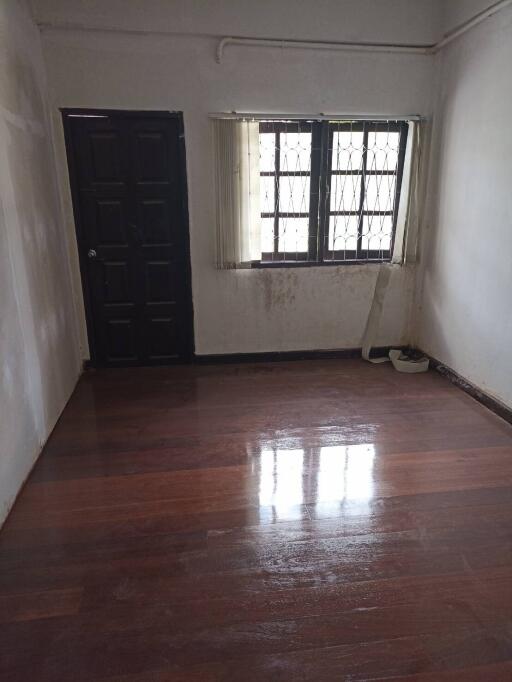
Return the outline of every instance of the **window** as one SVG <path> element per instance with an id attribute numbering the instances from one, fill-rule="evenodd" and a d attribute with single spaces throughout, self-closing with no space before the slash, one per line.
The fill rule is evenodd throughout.
<path id="1" fill-rule="evenodd" d="M 304 260 L 308 259 L 309 245 L 312 185 L 311 181 L 312 135 L 313 123 L 304 121 L 292 123 L 279 122 L 271 123 L 260 123 L 260 188 L 262 255 L 262 261 Z"/>
<path id="2" fill-rule="evenodd" d="M 263 121 L 259 123 L 261 246 L 261 264 L 279 263 L 380 262 L 391 260 L 397 218 L 408 128 L 407 122 L 359 121 Z"/>

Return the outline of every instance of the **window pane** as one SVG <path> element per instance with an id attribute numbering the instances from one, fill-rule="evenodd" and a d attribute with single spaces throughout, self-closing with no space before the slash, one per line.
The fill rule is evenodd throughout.
<path id="1" fill-rule="evenodd" d="M 399 144 L 400 134 L 397 132 L 369 132 L 368 137 L 367 168 L 370 170 L 384 170 L 395 171 L 398 161 Z"/>
<path id="2" fill-rule="evenodd" d="M 399 169 L 401 126 L 394 122 L 388 123 L 374 120 L 329 122 L 293 121 L 263 121 L 260 128 L 260 213 L 273 217 L 261 218 L 261 247 L 269 262 L 274 249 L 285 260 L 302 259 L 309 250 L 309 224 L 314 217 L 309 216 L 311 191 L 317 192 L 321 208 L 327 210 L 326 234 L 323 247 L 325 258 L 350 259 L 358 252 L 358 237 L 361 251 L 357 254 L 364 259 L 368 250 L 376 260 L 388 258 L 392 243 L 397 176 Z M 313 187 L 311 172 L 311 155 L 318 152 L 320 161 L 332 152 L 327 194 L 317 176 Z M 323 148 L 312 151 L 313 132 Z M 331 134 L 324 135 L 326 126 Z"/>
<path id="3" fill-rule="evenodd" d="M 394 175 L 375 175 L 366 177 L 366 189 L 364 207 L 364 211 L 393 211 L 395 194 L 396 179 Z"/>
<path id="4" fill-rule="evenodd" d="M 260 176 L 260 213 L 273 213 L 275 209 L 274 201 L 275 187 L 275 176 Z"/>
<path id="5" fill-rule="evenodd" d="M 261 221 L 261 250 L 265 253 L 269 252 L 273 252 L 274 248 L 274 218 L 263 218 Z"/>
<path id="6" fill-rule="evenodd" d="M 363 132 L 353 132 L 349 130 L 345 131 L 334 132 L 333 139 L 332 170 L 358 170 L 362 168 L 363 146 Z"/>
<path id="7" fill-rule="evenodd" d="M 290 253 L 303 252 L 308 252 L 308 228 L 309 218 L 279 218 L 279 243 L 278 250 Z"/>
<path id="8" fill-rule="evenodd" d="M 311 160 L 311 132 L 301 133 L 290 133 L 286 132 L 279 135 L 280 145 L 280 171 L 309 171 Z"/>
<path id="9" fill-rule="evenodd" d="M 260 171 L 266 172 L 267 171 L 275 171 L 275 134 L 271 133 L 260 133 L 259 137 L 260 147 Z"/>
<path id="10" fill-rule="evenodd" d="M 310 176 L 280 176 L 279 181 L 279 211 L 286 213 L 294 213 L 309 212 L 310 187 Z"/>
<path id="11" fill-rule="evenodd" d="M 330 216 L 329 225 L 328 249 L 331 251 L 357 250 L 357 239 L 359 216 L 353 216 L 343 215 L 341 216 Z"/>
<path id="12" fill-rule="evenodd" d="M 393 216 L 363 216 L 362 235 L 362 241 L 361 245 L 363 250 L 389 250 L 391 247 L 391 239 L 393 224 Z"/>
<path id="13" fill-rule="evenodd" d="M 332 175 L 331 180 L 330 211 L 359 211 L 360 203 L 361 181 L 361 176 L 355 175 Z"/>

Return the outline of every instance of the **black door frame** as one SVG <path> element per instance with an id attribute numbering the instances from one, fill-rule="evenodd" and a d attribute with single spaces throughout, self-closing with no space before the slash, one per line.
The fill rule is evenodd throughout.
<path id="1" fill-rule="evenodd" d="M 192 293 L 190 243 L 188 200 L 188 191 L 186 157 L 183 112 L 177 111 L 128 110 L 79 108 L 61 108 L 69 178 L 78 251 L 89 349 L 90 359 L 88 364 L 93 367 L 98 367 L 98 360 L 94 332 L 92 308 L 92 298 L 87 276 L 87 266 L 85 252 L 85 230 L 81 220 L 78 192 L 78 176 L 74 156 L 70 119 L 76 116 L 114 116 L 118 118 L 133 118 L 145 116 L 177 119 L 179 131 L 179 163 L 182 173 L 182 188 L 181 207 L 183 226 L 185 233 L 185 286 L 187 309 L 185 319 L 187 339 L 187 347 L 184 362 L 192 362 L 195 354 L 193 297 Z"/>

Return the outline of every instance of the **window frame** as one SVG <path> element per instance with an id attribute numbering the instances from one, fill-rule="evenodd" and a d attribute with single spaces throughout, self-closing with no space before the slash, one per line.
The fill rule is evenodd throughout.
<path id="1" fill-rule="evenodd" d="M 262 252 L 260 260 L 252 262 L 252 267 L 294 267 L 334 265 L 347 265 L 390 262 L 393 253 L 399 205 L 401 195 L 405 157 L 409 126 L 409 121 L 387 121 L 368 119 L 356 121 L 338 121 L 301 119 L 289 121 L 260 121 L 259 133 L 275 133 L 275 156 L 274 171 L 262 171 L 259 176 L 274 176 L 274 212 L 262 213 L 261 217 L 274 217 L 274 252 Z M 280 171 L 280 148 L 278 135 L 283 132 L 311 132 L 311 161 L 309 171 Z M 368 136 L 373 131 L 400 132 L 396 174 L 391 171 L 372 171 L 367 168 Z M 363 158 L 362 171 L 333 170 L 332 162 L 334 133 L 344 129 L 363 133 Z M 280 176 L 310 176 L 309 213 L 280 213 L 278 209 L 279 186 Z M 395 175 L 396 181 L 393 211 L 364 211 L 364 199 L 366 191 L 366 176 Z M 330 215 L 358 215 L 358 248 L 354 251 L 330 251 L 328 247 Z M 308 217 L 308 252 L 278 252 L 279 217 Z M 361 187 L 358 211 L 331 211 L 330 206 L 332 179 L 336 175 L 352 175 L 361 177 Z M 391 215 L 393 219 L 390 250 L 363 250 L 361 246 L 362 240 L 362 220 L 369 215 Z"/>

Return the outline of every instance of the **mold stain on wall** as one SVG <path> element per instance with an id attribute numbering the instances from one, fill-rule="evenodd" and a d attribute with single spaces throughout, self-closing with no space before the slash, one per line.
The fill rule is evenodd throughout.
<path id="1" fill-rule="evenodd" d="M 263 291 L 264 307 L 267 313 L 276 308 L 287 308 L 294 305 L 296 297 L 298 280 L 297 273 L 290 269 L 275 269 L 261 269 L 260 281 Z"/>

